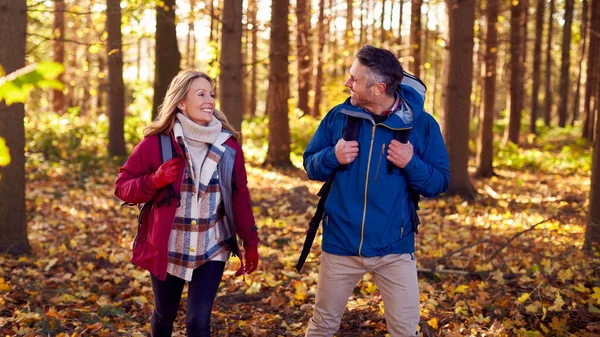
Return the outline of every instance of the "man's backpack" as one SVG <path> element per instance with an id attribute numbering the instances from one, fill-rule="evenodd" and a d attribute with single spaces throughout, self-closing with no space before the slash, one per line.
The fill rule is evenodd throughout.
<path id="1" fill-rule="evenodd" d="M 301 272 L 304 264 L 309 253 L 320 223 L 323 217 L 325 201 L 330 191 L 333 179 L 338 170 L 346 170 L 345 165 L 335 170 L 327 181 L 323 185 L 317 194 L 320 198 L 315 213 L 311 219 L 301 254 L 296 266 L 296 271 Z M 359 136 L 360 126 L 362 122 L 361 118 L 347 115 L 345 123 L 342 138 L 346 141 L 358 140 Z M 419 208 L 420 195 L 409 186 L 412 203 L 411 212 L 411 220 L 415 234 L 418 234 L 418 226 L 420 222 L 417 212 Z M 411 86 L 424 95 L 426 88 L 425 84 L 419 79 L 410 73 L 404 72 L 402 83 Z M 394 130 L 393 138 L 402 143 L 407 143 L 409 138 L 410 129 Z M 390 173 L 395 169 L 400 169 L 388 161 L 387 169 Z"/>

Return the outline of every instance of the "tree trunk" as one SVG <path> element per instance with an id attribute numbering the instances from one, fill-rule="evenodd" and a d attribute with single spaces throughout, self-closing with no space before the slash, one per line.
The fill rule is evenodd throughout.
<path id="1" fill-rule="evenodd" d="M 386 33 L 387 35 L 384 23 L 385 25 L 386 11 L 386 0 L 382 0 L 382 6 L 380 32 L 380 42 L 382 46 L 383 46 L 387 38 Z"/>
<path id="2" fill-rule="evenodd" d="M 594 128 L 596 125 L 597 119 L 600 119 L 600 116 L 595 116 L 593 106 L 599 107 L 600 103 L 600 95 L 596 96 L 593 105 L 592 102 L 600 86 L 599 82 L 600 78 L 600 35 L 597 33 L 600 32 L 600 0 L 592 0 L 591 9 L 590 32 L 589 36 L 590 40 L 589 44 L 587 76 L 585 101 L 584 105 L 585 117 L 586 115 L 583 131 L 583 136 L 589 140 L 593 140 L 595 133 Z"/>
<path id="3" fill-rule="evenodd" d="M 498 0 L 488 0 L 486 9 L 487 25 L 486 41 L 485 60 L 485 69 L 483 103 L 484 105 L 480 121 L 478 139 L 478 149 L 476 161 L 477 169 L 477 176 L 482 177 L 490 177 L 494 175 L 493 164 L 493 138 L 494 140 L 493 126 L 495 111 L 496 73 L 498 42 L 498 31 L 497 26 L 499 10 L 498 7 Z"/>
<path id="4" fill-rule="evenodd" d="M 544 8 L 545 0 L 537 0 L 535 35 L 535 42 L 533 58 L 532 86 L 530 122 L 530 133 L 537 134 L 536 121 L 537 121 L 539 102 L 539 92 L 541 76 L 540 70 L 541 68 L 541 53 L 544 18 Z"/>
<path id="5" fill-rule="evenodd" d="M 157 116 L 158 108 L 162 103 L 171 79 L 176 76 L 180 69 L 181 56 L 178 48 L 175 23 L 175 8 L 176 10 L 175 0 L 165 0 L 161 3 L 157 4 L 156 11 L 156 35 L 155 58 L 154 87 L 154 92 L 152 112 L 153 121 Z"/>
<path id="6" fill-rule="evenodd" d="M 584 71 L 583 65 L 586 52 L 587 31 L 588 13 L 588 0 L 582 0 L 582 22 L 580 27 L 581 37 L 581 54 L 579 59 L 579 63 L 578 75 L 576 85 L 575 97 L 574 100 L 573 113 L 571 121 L 571 125 L 574 125 L 575 121 L 579 119 L 580 102 L 581 92 L 580 94 L 581 84 L 581 76 Z"/>
<path id="7" fill-rule="evenodd" d="M 544 107 L 544 122 L 546 126 L 550 126 L 551 122 L 551 118 L 553 101 L 553 93 L 554 93 L 552 81 L 552 74 L 553 64 L 551 54 L 552 56 L 552 46 L 553 26 L 554 22 L 553 18 L 554 12 L 554 0 L 550 0 L 549 6 L 550 10 L 547 38 L 546 57 L 546 67 Z"/>
<path id="8" fill-rule="evenodd" d="M 242 53 L 242 18 L 243 0 L 224 0 L 220 57 L 219 94 L 219 102 L 221 110 L 227 115 L 230 123 L 237 130 L 241 130 L 242 114 Z"/>
<path id="9" fill-rule="evenodd" d="M 257 5 L 257 0 L 249 0 L 248 8 L 249 14 L 249 21 L 252 26 L 251 33 L 252 37 L 251 54 L 251 61 L 252 69 L 250 83 L 250 97 L 249 110 L 250 116 L 255 116 L 257 113 L 257 82 L 258 62 L 257 58 L 258 50 L 258 38 L 257 15 L 258 8 Z"/>
<path id="10" fill-rule="evenodd" d="M 297 0 L 297 6 L 296 10 L 297 20 L 297 42 L 298 64 L 298 98 L 297 105 L 304 115 L 310 115 L 309 103 L 310 79 L 312 71 L 311 62 L 311 44 L 310 9 L 310 1 L 304 0 Z"/>
<path id="11" fill-rule="evenodd" d="M 108 49 L 108 104 L 109 126 L 109 143 L 108 148 L 110 156 L 122 156 L 126 154 L 124 135 L 124 122 L 125 110 L 124 93 L 123 70 L 122 38 L 121 29 L 121 13 L 120 0 L 107 0 L 107 23 L 108 33 L 107 37 Z"/>
<path id="12" fill-rule="evenodd" d="M 288 116 L 289 80 L 288 62 L 289 48 L 288 6 L 290 0 L 272 0 L 270 54 L 269 83 L 267 101 L 267 113 L 269 117 L 269 134 L 268 139 L 269 143 L 266 158 L 264 164 L 282 168 L 293 167 L 290 158 L 290 152 L 291 140 Z"/>
<path id="13" fill-rule="evenodd" d="M 318 37 L 317 54 L 317 68 L 315 82 L 315 88 L 314 101 L 311 116 L 315 118 L 320 117 L 320 107 L 322 96 L 323 74 L 323 69 L 324 49 L 326 32 L 325 31 L 325 27 L 329 25 L 325 22 L 324 8 L 325 8 L 324 0 L 319 0 L 319 15 L 317 23 L 317 33 Z"/>
<path id="14" fill-rule="evenodd" d="M 507 130 L 507 140 L 515 144 L 519 144 L 520 131 L 523 102 L 523 95 L 524 87 L 523 82 L 522 45 L 522 31 L 523 7 L 523 2 L 516 1 L 511 3 L 511 40 L 510 38 L 511 62 L 510 95 L 510 111 L 509 124 Z"/>
<path id="15" fill-rule="evenodd" d="M 344 56 L 344 71 L 350 68 L 353 61 L 353 55 L 355 48 L 355 43 L 353 22 L 354 18 L 354 11 L 353 0 L 346 0 L 347 7 L 346 20 L 346 25 L 344 41 L 344 50 L 351 52 Z"/>
<path id="16" fill-rule="evenodd" d="M 561 69 L 560 88 L 559 92 L 564 94 L 559 95 L 558 118 L 559 116 L 559 127 L 565 127 L 567 122 L 567 117 L 568 99 L 570 91 L 570 85 L 571 85 L 569 68 L 570 64 L 571 34 L 571 27 L 573 15 L 574 0 L 565 0 L 565 13 L 564 17 L 565 23 L 563 29 L 563 33 Z"/>
<path id="17" fill-rule="evenodd" d="M 600 32 L 600 0 L 592 0 L 591 8 L 592 14 L 591 22 L 590 47 L 590 51 L 589 58 L 595 57 L 595 77 L 592 78 L 588 77 L 588 81 L 595 81 L 594 95 L 596 95 L 595 110 L 596 117 L 595 120 L 595 138 L 593 135 L 593 146 L 590 194 L 588 217 L 583 248 L 591 253 L 593 247 L 600 248 L 600 135 L 600 101 L 600 86 L 597 81 L 600 71 L 600 67 L 598 63 L 598 49 L 600 46 L 600 35 L 597 34 Z M 596 52 L 592 56 L 592 51 Z M 592 50 L 592 42 L 594 48 Z"/>
<path id="18" fill-rule="evenodd" d="M 196 41 L 195 36 L 195 6 L 196 0 L 190 0 L 190 11 L 188 21 L 188 32 L 186 42 L 186 53 L 187 51 L 186 60 L 186 65 L 190 70 L 195 68 Z"/>
<path id="19" fill-rule="evenodd" d="M 398 58 L 402 57 L 402 52 L 403 50 L 402 45 L 403 41 L 402 37 L 402 33 L 403 17 L 402 19 L 403 13 L 403 6 L 404 2 L 403 0 L 399 0 L 399 21 L 398 36 L 397 43 L 399 47 L 397 55 Z"/>
<path id="20" fill-rule="evenodd" d="M 11 156 L 11 161 L 7 167 L 0 167 L 0 233 L 0 254 L 8 253 L 17 255 L 30 253 L 30 247 L 27 236 L 25 197 L 25 159 L 24 152 L 25 142 L 24 119 L 24 104 L 18 103 L 7 107 L 4 102 L 0 100 L 0 136 L 4 137 Z M 19 69 L 25 65 L 26 32 L 27 23 L 26 0 L 0 0 L 0 56 L 2 66 L 7 74 Z"/>
<path id="21" fill-rule="evenodd" d="M 420 77 L 421 53 L 421 12 L 422 0 L 412 0 L 411 11 L 411 29 L 410 36 L 411 54 L 412 60 L 410 63 L 411 67 L 410 68 L 411 72 L 417 77 Z"/>
<path id="22" fill-rule="evenodd" d="M 449 153 L 451 178 L 448 193 L 460 195 L 467 199 L 474 199 L 475 193 L 468 172 L 469 146 L 469 110 L 472 85 L 473 65 L 473 49 L 475 6 L 475 0 L 447 0 L 447 6 L 449 14 L 449 65 L 447 75 L 444 118 L 444 136 Z"/>
<path id="23" fill-rule="evenodd" d="M 359 44 L 360 46 L 364 45 L 367 37 L 367 29 L 365 23 L 367 19 L 365 12 L 365 7 L 369 5 L 365 5 L 365 0 L 361 0 L 360 11 L 360 31 Z"/>
<path id="24" fill-rule="evenodd" d="M 55 11 L 54 15 L 53 32 L 53 44 L 54 50 L 53 61 L 64 65 L 65 57 L 65 49 L 64 38 L 65 32 L 65 11 L 66 9 L 64 0 L 55 0 L 54 7 Z M 66 111 L 65 96 L 63 90 L 52 89 L 52 101 L 54 113 L 62 114 Z M 62 82 L 64 81 L 63 74 L 58 76 L 58 80 Z"/>

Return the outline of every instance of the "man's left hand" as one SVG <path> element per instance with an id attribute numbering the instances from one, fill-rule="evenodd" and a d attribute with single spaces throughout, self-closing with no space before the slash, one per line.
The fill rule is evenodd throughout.
<path id="1" fill-rule="evenodd" d="M 387 159 L 395 165 L 400 168 L 406 167 L 412 158 L 414 151 L 412 144 L 408 142 L 404 144 L 394 139 L 391 142 L 388 149 Z"/>

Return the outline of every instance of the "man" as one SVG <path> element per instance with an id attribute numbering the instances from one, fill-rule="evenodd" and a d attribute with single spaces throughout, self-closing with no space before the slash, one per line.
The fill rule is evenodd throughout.
<path id="1" fill-rule="evenodd" d="M 417 193 L 431 199 L 447 190 L 450 177 L 448 156 L 438 124 L 433 117 L 423 110 L 425 87 L 417 88 L 403 83 L 403 69 L 394 54 L 387 50 L 365 45 L 357 53 L 345 86 L 350 89 L 350 98 L 330 111 L 323 119 L 304 152 L 304 166 L 310 179 L 324 181 L 334 176 L 330 193 L 325 203 L 321 262 L 314 310 L 306 331 L 306 337 L 331 336 L 338 330 L 348 299 L 357 283 L 367 272 L 371 272 L 383 299 L 388 332 L 393 337 L 418 336 L 417 328 L 420 314 L 419 294 L 414 244 L 417 225 L 411 193 Z M 358 140 L 345 141 L 342 136 L 346 121 L 351 116 L 360 118 Z M 394 133 L 410 129 L 409 142 L 402 143 L 394 139 Z"/>

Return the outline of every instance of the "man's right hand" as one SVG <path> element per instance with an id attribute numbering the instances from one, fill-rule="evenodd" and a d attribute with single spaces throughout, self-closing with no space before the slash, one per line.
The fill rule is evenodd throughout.
<path id="1" fill-rule="evenodd" d="M 345 165 L 352 163 L 358 155 L 359 145 L 357 141 L 345 141 L 342 137 L 338 142 L 335 147 L 335 153 L 336 157 L 340 163 L 340 164 Z"/>
<path id="2" fill-rule="evenodd" d="M 174 158 L 164 163 L 158 168 L 156 172 L 152 173 L 150 178 L 154 184 L 159 190 L 177 180 L 179 173 L 182 160 L 179 158 Z"/>

